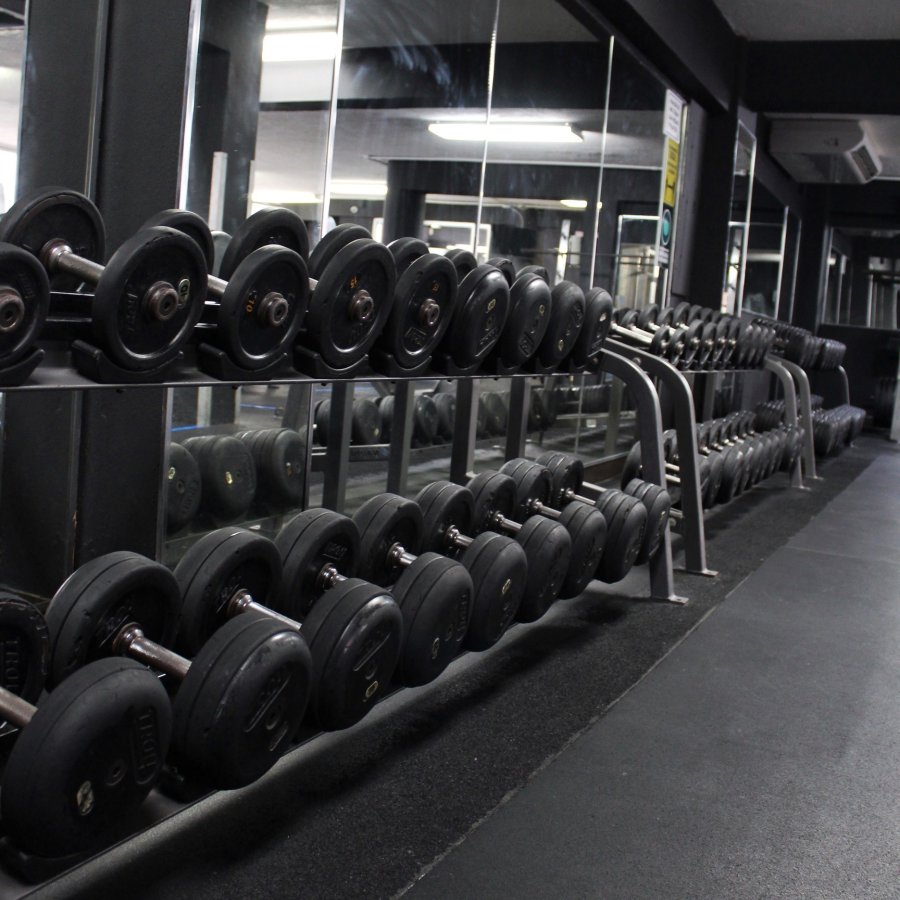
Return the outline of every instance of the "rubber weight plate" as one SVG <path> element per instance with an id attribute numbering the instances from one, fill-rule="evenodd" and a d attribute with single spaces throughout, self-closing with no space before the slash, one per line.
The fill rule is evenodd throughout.
<path id="1" fill-rule="evenodd" d="M 4 828 L 20 850 L 42 857 L 55 857 L 102 848 L 121 835 L 124 826 L 158 780 L 169 745 L 173 722 L 170 701 L 157 675 L 136 661 L 117 658 L 98 660 L 74 673 L 44 700 L 13 746 L 3 776 L 0 807 Z"/>
<path id="2" fill-rule="evenodd" d="M 510 290 L 510 308 L 506 323 L 496 349 L 497 357 L 504 366 L 513 367 L 523 364 L 536 353 L 551 320 L 551 293 L 548 284 L 536 274 L 527 274 L 515 279 Z"/>
<path id="3" fill-rule="evenodd" d="M 552 488 L 552 481 L 550 473 L 544 466 L 526 459 L 519 458 L 507 461 L 500 469 L 500 473 L 509 476 L 515 484 L 515 505 L 510 517 L 522 522 L 533 513 L 532 503 L 548 504 Z"/>
<path id="4" fill-rule="evenodd" d="M 545 333 L 537 352 L 537 358 L 542 366 L 555 368 L 572 350 L 583 326 L 585 315 L 585 297 L 580 287 L 572 282 L 563 281 L 556 285 L 551 292 L 552 319 Z"/>
<path id="5" fill-rule="evenodd" d="M 459 287 L 454 315 L 440 347 L 462 368 L 474 365 L 484 359 L 491 351 L 499 340 L 506 322 L 509 304 L 509 287 L 500 271 L 491 266 L 481 265 L 465 276 Z"/>
<path id="6" fill-rule="evenodd" d="M 46 623 L 42 615 L 31 603 L 6 591 L 0 591 L 0 687 L 14 694 L 29 703 L 36 703 L 45 685 L 49 667 L 51 641 Z"/>
<path id="7" fill-rule="evenodd" d="M 344 223 L 328 231 L 316 245 L 309 258 L 309 270 L 312 278 L 320 278 L 329 263 L 339 251 L 350 243 L 357 240 L 372 240 L 372 234 L 362 226 L 350 223 Z"/>
<path id="8" fill-rule="evenodd" d="M 382 416 L 378 407 L 371 399 L 361 397 L 353 400 L 351 412 L 351 444 L 366 445 L 378 443 L 382 440 Z"/>
<path id="9" fill-rule="evenodd" d="M 433 396 L 435 408 L 437 413 L 437 437 L 444 441 L 448 441 L 452 439 L 454 432 L 456 400 L 454 393 L 440 393 Z"/>
<path id="10" fill-rule="evenodd" d="M 311 297 L 304 340 L 311 348 L 319 353 L 327 364 L 340 369 L 349 367 L 364 357 L 382 331 L 391 311 L 396 279 L 393 258 L 385 246 L 371 240 L 361 239 L 352 241 L 336 252 L 321 274 Z"/>
<path id="11" fill-rule="evenodd" d="M 241 591 L 247 591 L 255 602 L 263 606 L 270 606 L 279 589 L 282 571 L 281 556 L 273 543 L 262 535 L 239 528 L 223 528 L 206 534 L 187 551 L 173 570 L 182 599 L 177 641 L 177 650 L 188 657 L 198 653 L 213 634 L 231 618 L 228 607 L 231 600 Z"/>
<path id="12" fill-rule="evenodd" d="M 166 475 L 166 514 L 167 532 L 173 533 L 188 525 L 195 517 L 199 509 L 201 501 L 201 480 L 200 469 L 191 453 L 179 444 L 173 443 L 169 445 L 168 469 Z"/>
<path id="13" fill-rule="evenodd" d="M 594 288 L 585 296 L 585 309 L 584 322 L 573 345 L 569 358 L 573 366 L 580 367 L 587 365 L 588 361 L 597 355 L 609 333 L 612 322 L 613 302 L 609 293 L 603 288 Z"/>
<path id="14" fill-rule="evenodd" d="M 445 257 L 451 261 L 456 269 L 458 282 L 462 282 L 464 278 L 478 266 L 478 261 L 474 254 L 470 251 L 463 248 L 452 248 L 446 252 Z"/>
<path id="15" fill-rule="evenodd" d="M 583 482 L 583 465 L 578 458 L 567 454 L 549 451 L 543 454 L 536 459 L 537 464 L 544 467 L 549 473 L 551 481 L 551 487 L 548 501 L 554 508 L 563 509 L 570 501 L 566 495 L 569 490 L 576 494 L 580 492 Z"/>
<path id="16" fill-rule="evenodd" d="M 208 225 L 202 217 L 195 213 L 188 210 L 178 209 L 166 209 L 152 216 L 142 225 L 140 230 L 156 226 L 163 226 L 175 229 L 185 234 L 197 243 L 203 253 L 208 272 L 212 273 L 215 259 L 215 248 L 212 234 Z"/>
<path id="17" fill-rule="evenodd" d="M 422 551 L 431 551 L 458 557 L 458 549 L 448 544 L 446 535 L 451 528 L 455 528 L 463 535 L 471 534 L 474 511 L 474 499 L 470 490 L 466 487 L 447 481 L 438 481 L 427 486 L 420 491 L 415 500 L 421 511 L 424 524 L 421 547 Z"/>
<path id="18" fill-rule="evenodd" d="M 467 488 L 471 494 L 473 502 L 471 525 L 473 533 L 477 534 L 489 530 L 498 530 L 493 519 L 498 514 L 511 520 L 516 509 L 516 484 L 506 473 L 494 472 L 486 472 L 475 476 L 467 483 Z"/>
<path id="19" fill-rule="evenodd" d="M 257 470 L 257 499 L 275 509 L 294 508 L 303 502 L 307 448 L 304 436 L 295 430 L 284 428 L 265 431 L 268 439 L 258 452 L 251 450 Z"/>
<path id="20" fill-rule="evenodd" d="M 559 522 L 567 531 L 572 543 L 571 561 L 559 595 L 564 598 L 579 596 L 594 577 L 604 552 L 607 532 L 607 525 L 604 516 L 598 510 L 583 503 L 574 502 L 567 504 L 561 512 Z"/>
<path id="21" fill-rule="evenodd" d="M 529 566 L 528 579 L 516 615 L 517 621 L 532 622 L 543 616 L 559 595 L 570 566 L 572 554 L 572 542 L 567 530 L 560 524 L 540 516 L 530 516 L 515 535 L 515 540 L 522 546 Z"/>
<path id="22" fill-rule="evenodd" d="M 487 264 L 496 268 L 502 273 L 510 288 L 516 279 L 516 272 L 514 264 L 509 258 L 503 257 L 494 257 L 487 260 Z"/>
<path id="23" fill-rule="evenodd" d="M 470 575 L 462 564 L 435 553 L 424 554 L 402 572 L 391 591 L 402 612 L 404 623 L 404 640 L 400 658 L 394 677 L 395 682 L 408 686 L 427 684 L 439 676 L 460 650 L 471 617 L 474 589 Z"/>
<path id="24" fill-rule="evenodd" d="M 647 511 L 641 502 L 623 493 L 613 509 L 609 509 L 610 504 L 602 510 L 607 520 L 607 544 L 598 572 L 599 578 L 609 584 L 622 580 L 628 573 L 635 562 L 642 548 L 644 532 L 647 524 Z"/>
<path id="25" fill-rule="evenodd" d="M 21 359 L 29 352 L 43 329 L 48 313 L 50 301 L 50 287 L 47 274 L 40 262 L 25 250 L 7 243 L 0 243 L 0 337 L 0 365 L 9 366 Z"/>
<path id="26" fill-rule="evenodd" d="M 646 562 L 654 556 L 662 545 L 667 527 L 672 504 L 670 494 L 662 487 L 647 481 L 635 480 L 626 485 L 625 493 L 629 494 L 642 502 L 647 512 L 647 521 L 644 531 L 644 538 L 635 561 L 638 565 Z"/>
<path id="27" fill-rule="evenodd" d="M 480 398 L 483 404 L 486 420 L 486 431 L 493 436 L 501 436 L 506 434 L 508 415 L 507 406 L 500 394 L 492 392 L 484 392 Z"/>
<path id="28" fill-rule="evenodd" d="M 399 544 L 407 553 L 417 554 L 420 548 L 424 526 L 422 513 L 417 503 L 393 494 L 380 494 L 366 501 L 354 514 L 353 521 L 359 532 L 360 542 L 359 575 L 376 584 L 384 586 L 390 584 L 395 580 L 399 566 L 391 557 L 391 549 Z"/>
<path id="29" fill-rule="evenodd" d="M 412 438 L 413 446 L 428 446 L 436 442 L 438 434 L 440 419 L 436 399 L 426 394 L 420 394 L 415 398 L 413 412 L 413 434 Z"/>
<path id="30" fill-rule="evenodd" d="M 390 242 L 387 247 L 394 259 L 398 279 L 415 260 L 429 253 L 429 248 L 426 242 L 420 239 L 412 237 L 403 237 Z"/>
<path id="31" fill-rule="evenodd" d="M 193 660 L 173 702 L 172 758 L 177 766 L 190 770 L 198 780 L 218 789 L 235 789 L 252 783 L 270 769 L 288 747 L 303 718 L 310 693 L 312 662 L 306 643 L 295 629 L 251 611 L 230 620 L 211 636 Z"/>
<path id="32" fill-rule="evenodd" d="M 240 440 L 231 436 L 222 435 L 187 439 L 183 445 L 196 458 L 201 474 L 203 508 L 215 518 L 227 521 L 237 519 L 245 514 L 253 501 L 256 490 L 256 471 L 252 456 Z"/>
<path id="33" fill-rule="evenodd" d="M 223 255 L 219 269 L 219 277 L 228 281 L 243 260 L 256 250 L 267 245 L 277 245 L 294 251 L 306 262 L 309 258 L 309 236 L 305 224 L 299 215 L 284 208 L 266 207 L 255 212 L 236 230 Z"/>

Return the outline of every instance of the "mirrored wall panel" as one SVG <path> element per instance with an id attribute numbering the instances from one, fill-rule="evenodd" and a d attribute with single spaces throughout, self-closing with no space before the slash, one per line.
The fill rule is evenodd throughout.
<path id="1" fill-rule="evenodd" d="M 6 211 L 15 199 L 20 119 L 22 70 L 24 65 L 25 35 L 24 16 L 13 9 L 1 9 L 0 14 L 0 212 Z"/>

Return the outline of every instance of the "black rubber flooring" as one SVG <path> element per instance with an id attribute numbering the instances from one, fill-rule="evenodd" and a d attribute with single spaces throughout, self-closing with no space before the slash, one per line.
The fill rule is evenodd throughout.
<path id="1" fill-rule="evenodd" d="M 646 600 L 646 570 L 638 569 L 621 585 L 591 588 L 582 598 L 558 603 L 540 624 L 512 631 L 491 653 L 459 659 L 434 685 L 392 696 L 353 730 L 321 738 L 286 757 L 266 778 L 245 791 L 216 795 L 41 891 L 45 896 L 216 897 L 390 897 L 403 890 L 439 859 L 415 890 L 448 896 L 545 896 L 560 889 L 573 896 L 608 892 L 595 881 L 575 881 L 577 870 L 590 880 L 598 856 L 610 861 L 627 834 L 582 840 L 589 833 L 575 802 L 581 795 L 595 819 L 638 806 L 649 818 L 671 778 L 658 778 L 659 798 L 647 787 L 640 802 L 620 793 L 599 794 L 592 779 L 615 770 L 591 757 L 561 804 L 549 818 L 519 818 L 484 848 L 468 883 L 439 883 L 465 853 L 478 852 L 479 836 L 535 793 L 543 778 L 588 746 L 648 684 L 670 681 L 683 650 L 715 624 L 718 613 L 607 715 L 603 714 L 735 588 L 792 539 L 814 541 L 801 530 L 875 460 L 891 453 L 883 439 L 865 438 L 820 469 L 825 478 L 803 492 L 792 491 L 780 475 L 708 517 L 708 564 L 722 573 L 714 579 L 678 574 L 675 587 L 692 601 L 684 608 Z M 628 756 L 633 775 L 645 769 L 636 759 L 640 751 L 653 755 L 647 776 L 668 761 L 685 781 L 704 770 L 705 736 L 690 752 L 671 744 L 679 729 L 664 735 L 651 718 Z M 655 858 L 698 861 L 697 835 L 681 837 L 674 813 L 671 828 L 660 828 L 658 846 L 632 832 L 634 851 L 649 873 Z M 716 799 L 719 821 L 739 831 L 747 814 L 731 817 L 734 798 L 754 787 L 736 774 L 710 772 L 706 787 Z M 765 638 L 749 630 L 745 647 L 748 662 L 760 656 L 764 673 L 773 655 L 787 653 L 781 644 L 766 651 Z M 621 866 L 620 895 L 652 895 L 638 880 L 628 887 L 630 866 Z M 808 572 L 827 573 L 828 554 L 804 551 Z M 686 713 L 675 695 L 657 713 Z M 788 723 L 793 695 L 774 703 Z M 537 847 L 553 848 L 551 863 L 540 865 Z M 510 854 L 521 846 L 529 851 L 533 866 Z M 703 677 L 716 689 L 722 674 L 710 669 Z M 858 651 L 860 638 L 852 631 L 844 641 Z M 531 875 L 513 885 L 518 868 Z M 681 729 L 686 740 L 693 733 L 686 720 Z M 804 770 L 800 746 L 796 754 L 798 771 Z M 778 801 L 781 784 L 767 786 Z M 776 852 L 780 833 L 775 828 L 771 839 Z M 890 554 L 891 536 L 885 532 L 885 553 Z M 664 895 L 691 895 L 687 887 Z M 721 611 L 738 604 L 739 591 Z M 806 658 L 814 673 L 816 658 Z"/>

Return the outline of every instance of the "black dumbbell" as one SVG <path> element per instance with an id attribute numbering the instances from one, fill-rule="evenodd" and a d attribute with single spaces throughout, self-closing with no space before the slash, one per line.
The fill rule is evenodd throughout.
<path id="1" fill-rule="evenodd" d="M 213 520 L 222 522 L 238 520 L 247 513 L 255 497 L 257 485 L 256 469 L 252 454 L 242 441 L 231 435 L 206 435 L 185 440 L 183 445 L 197 463 L 201 478 L 201 510 L 209 515 Z"/>
<path id="2" fill-rule="evenodd" d="M 477 268 L 478 264 L 477 258 L 471 251 L 464 248 L 451 248 L 445 253 L 445 257 L 451 261 L 456 269 L 458 282 L 461 283 L 466 276 Z"/>
<path id="3" fill-rule="evenodd" d="M 572 282 L 562 281 L 551 289 L 551 318 L 535 356 L 540 366 L 547 368 L 557 368 L 571 353 L 579 337 L 585 321 L 585 296 L 580 287 Z"/>
<path id="4" fill-rule="evenodd" d="M 374 400 L 366 397 L 357 397 L 351 403 L 351 430 L 350 443 L 357 445 L 369 445 L 382 442 L 384 438 L 382 434 L 382 416 Z M 327 398 L 316 402 L 314 409 L 315 438 L 317 443 L 327 447 L 329 440 L 329 425 L 331 400 Z"/>
<path id="5" fill-rule="evenodd" d="M 455 556 L 470 572 L 474 588 L 471 619 L 463 645 L 470 650 L 485 650 L 498 641 L 515 618 L 525 590 L 528 573 L 527 557 L 519 544 L 507 536 L 485 532 L 474 538 L 469 537 L 475 504 L 468 488 L 445 481 L 439 481 L 425 487 L 415 498 L 423 514 L 424 527 L 421 545 L 423 550 Z"/>
<path id="6" fill-rule="evenodd" d="M 99 261 L 104 255 L 105 231 L 99 211 L 88 198 L 74 191 L 54 188 L 21 197 L 7 212 L 0 223 L 0 240 L 22 247 L 37 257 L 48 273 L 53 290 L 74 291 L 85 282 L 95 288 L 92 298 L 70 294 L 67 301 L 73 307 L 68 325 L 84 323 L 84 303 L 90 303 L 90 325 L 93 338 L 114 364 L 126 369 L 140 371 L 154 368 L 174 360 L 202 314 L 207 276 L 206 264 L 202 251 L 195 242 L 179 231 L 163 227 L 147 228 L 122 243 L 104 267 Z"/>
<path id="7" fill-rule="evenodd" d="M 173 702 L 172 761 L 204 785 L 226 789 L 245 786 L 268 771 L 288 745 L 301 720 L 308 699 L 311 670 L 310 652 L 298 634 L 279 623 L 252 616 L 230 623 L 207 640 L 192 661 L 168 649 L 174 642 L 182 604 L 178 581 L 168 569 L 136 553 L 117 551 L 97 558 L 81 566 L 56 592 L 47 610 L 47 624 L 53 639 L 48 684 L 59 685 L 84 664 L 104 656 L 127 656 L 171 677 L 178 685 Z"/>
<path id="8" fill-rule="evenodd" d="M 271 542 L 261 535 L 241 529 L 220 529 L 205 536 L 187 552 L 174 571 L 184 597 L 177 645 L 186 653 L 203 646 L 227 621 L 253 611 L 302 635 L 313 659 L 307 720 L 314 726 L 328 731 L 350 727 L 365 716 L 384 692 L 397 663 L 402 634 L 402 615 L 389 592 L 351 576 L 356 562 L 358 539 L 347 519 L 325 510 L 308 510 L 293 518 Z"/>
<path id="9" fill-rule="evenodd" d="M 403 612 L 405 625 L 404 648 L 398 671 L 398 682 L 408 685 L 421 685 L 436 678 L 458 653 L 468 629 L 473 606 L 474 587 L 469 572 L 460 562 L 434 552 L 420 553 L 424 523 L 421 510 L 415 502 L 392 494 L 380 494 L 365 502 L 352 517 L 360 538 L 360 572 L 374 582 L 382 585 L 393 584 L 392 590 Z"/>
<path id="10" fill-rule="evenodd" d="M 279 244 L 272 243 L 250 250 L 234 267 L 227 280 L 210 274 L 207 279 L 207 297 L 220 301 L 216 304 L 207 300 L 205 312 L 197 326 L 204 340 L 220 348 L 238 365 L 249 370 L 261 369 L 277 361 L 292 345 L 306 312 L 309 300 L 310 282 L 304 258 L 294 250 Z M 211 272 L 214 261 L 214 241 L 208 226 L 200 216 L 186 210 L 172 209 L 156 214 L 143 227 L 165 226 L 181 231 L 196 241 L 203 251 Z"/>
<path id="11" fill-rule="evenodd" d="M 584 322 L 576 340 L 566 360 L 572 369 L 583 369 L 600 351 L 609 334 L 613 319 L 613 302 L 609 292 L 602 288 L 593 288 L 585 295 L 585 305 Z"/>
<path id="12" fill-rule="evenodd" d="M 440 421 L 437 405 L 434 398 L 426 394 L 420 394 L 415 397 L 413 405 L 413 422 L 412 445 L 418 447 L 427 446 L 433 444 L 437 438 Z M 378 399 L 378 407 L 381 418 L 381 440 L 386 443 L 390 442 L 393 419 L 394 401 L 393 395 L 387 395 Z M 449 396 L 452 400 L 452 395 L 440 395 Z"/>
<path id="13" fill-rule="evenodd" d="M 50 306 L 50 287 L 47 274 L 40 262 L 30 253 L 9 243 L 0 243 L 0 328 L 0 366 L 7 368 L 22 359 L 31 349 L 34 343 L 43 331 Z"/>
<path id="14" fill-rule="evenodd" d="M 193 520 L 200 508 L 202 492 L 200 469 L 192 454 L 180 444 L 172 443 L 169 445 L 168 462 L 166 470 L 166 524 L 168 533 L 174 533 L 185 527 Z"/>
<path id="15" fill-rule="evenodd" d="M 572 554 L 572 542 L 566 529 L 558 523 L 537 515 L 528 516 L 522 524 L 511 517 L 515 508 L 515 483 L 508 476 L 498 473 L 483 473 L 472 478 L 467 485 L 472 494 L 474 503 L 471 529 L 475 535 L 489 530 L 509 534 L 523 547 L 529 564 L 529 578 L 516 615 L 519 621 L 530 622 L 542 617 L 560 594 L 570 566 Z"/>
<path id="16" fill-rule="evenodd" d="M 101 659 L 84 666 L 34 707 L 42 691 L 49 664 L 50 639 L 44 618 L 30 603 L 9 593 L 0 594 L 0 635 L 5 654 L 0 672 L 0 713 L 8 723 L 21 729 L 9 753 L 0 785 L 0 812 L 6 833 L 18 850 L 40 857 L 61 857 L 102 848 L 121 836 L 130 816 L 142 803 L 159 778 L 172 731 L 172 712 L 168 697 L 158 678 L 143 666 L 128 659 Z"/>
<path id="17" fill-rule="evenodd" d="M 524 459 L 515 459 L 507 462 L 500 468 L 500 474 L 512 480 L 512 495 L 500 480 L 494 479 L 492 506 L 496 505 L 507 517 L 523 522 L 534 516 L 545 516 L 565 528 L 570 538 L 572 549 L 570 562 L 560 593 L 563 598 L 579 595 L 595 576 L 604 551 L 607 529 L 606 519 L 592 505 L 570 503 L 560 510 L 550 507 L 550 478 L 543 466 Z M 479 491 L 470 483 L 478 509 Z"/>
<path id="18" fill-rule="evenodd" d="M 273 428 L 238 433 L 236 437 L 243 442 L 250 452 L 255 465 L 257 485 L 255 501 L 271 509 L 282 510 L 296 507 L 303 502 L 307 450 L 305 437 L 295 430 L 284 428 Z"/>
<path id="19" fill-rule="evenodd" d="M 551 290 L 546 280 L 534 273 L 519 273 L 510 284 L 510 308 L 501 336 L 492 354 L 498 363 L 507 368 L 514 368 L 522 365 L 537 353 L 551 321 L 552 309 Z"/>

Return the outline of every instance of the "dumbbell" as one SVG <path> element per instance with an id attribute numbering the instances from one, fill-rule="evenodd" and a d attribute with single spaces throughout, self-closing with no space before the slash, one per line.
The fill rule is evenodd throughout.
<path id="1" fill-rule="evenodd" d="M 688 368 L 692 365 L 702 369 L 710 362 L 717 348 L 716 337 L 716 325 L 698 317 L 691 321 L 684 304 L 662 310 L 654 303 L 636 312 L 635 324 L 645 331 L 655 335 L 663 327 L 685 328 L 685 351 L 679 362 L 682 368 Z M 722 347 L 724 350 L 724 337 Z"/>
<path id="2" fill-rule="evenodd" d="M 89 303 L 91 332 L 93 339 L 115 365 L 140 372 L 174 361 L 202 314 L 207 275 L 206 264 L 200 247 L 183 233 L 164 227 L 147 228 L 125 241 L 104 266 L 99 263 L 104 253 L 105 231 L 99 211 L 88 198 L 74 191 L 52 189 L 29 194 L 19 199 L 0 220 L 0 240 L 20 246 L 38 258 L 49 276 L 52 290 L 74 292 L 84 282 L 94 287 L 93 297 L 70 294 L 65 298 L 69 317 L 55 317 L 58 323 L 65 322 L 68 330 L 85 322 L 84 305 Z M 0 309 L 0 316 L 12 315 L 18 307 L 15 296 L 5 298 L 10 314 Z"/>
<path id="3" fill-rule="evenodd" d="M 227 789 L 248 785 L 271 768 L 289 743 L 301 721 L 309 693 L 311 663 L 309 651 L 299 634 L 283 625 L 254 616 L 229 623 L 209 638 L 191 660 L 169 649 L 174 643 L 182 605 L 178 580 L 167 568 L 138 554 L 119 550 L 83 564 L 56 592 L 46 612 L 52 645 L 48 684 L 57 686 L 89 661 L 107 656 L 126 656 L 165 674 L 179 684 L 172 703 L 173 723 L 171 758 L 177 768 L 185 770 L 208 787 Z"/>
<path id="4" fill-rule="evenodd" d="M 584 293 L 577 284 L 567 281 L 561 281 L 551 289 L 551 314 L 549 323 L 535 355 L 536 362 L 542 367 L 556 369 L 571 353 L 577 342 L 583 327 L 585 319 L 586 302 Z"/>
<path id="5" fill-rule="evenodd" d="M 476 535 L 490 530 L 510 535 L 522 546 L 529 564 L 529 578 L 516 615 L 518 621 L 531 622 L 543 616 L 560 594 L 572 561 L 572 542 L 566 529 L 558 523 L 537 515 L 528 516 L 522 524 L 511 518 L 516 506 L 515 483 L 508 476 L 498 473 L 481 473 L 466 484 L 473 498 L 472 532 Z"/>
<path id="6" fill-rule="evenodd" d="M 257 482 L 255 501 L 263 506 L 277 510 L 290 509 L 303 503 L 307 449 L 305 437 L 291 428 L 272 428 L 238 433 L 236 436 L 249 450 L 254 462 Z"/>
<path id="7" fill-rule="evenodd" d="M 413 423 L 412 446 L 427 446 L 433 444 L 437 437 L 440 420 L 437 406 L 434 399 L 426 394 L 418 394 L 413 403 Z M 381 440 L 386 443 L 390 442 L 393 419 L 394 395 L 387 395 L 378 399 L 377 403 L 381 421 Z"/>
<path id="8" fill-rule="evenodd" d="M 201 481 L 201 509 L 213 519 L 221 522 L 237 520 L 248 512 L 256 494 L 257 484 L 256 468 L 251 452 L 240 439 L 229 435 L 205 435 L 184 440 L 183 446 L 195 460 L 200 471 Z"/>
<path id="9" fill-rule="evenodd" d="M 258 370 L 274 363 L 290 348 L 300 327 L 309 302 L 310 282 L 305 260 L 297 251 L 273 243 L 253 249 L 237 263 L 227 281 L 211 274 L 207 276 L 207 296 L 220 301 L 213 304 L 207 299 L 205 313 L 197 327 L 203 338 L 222 349 L 237 365 L 250 370 Z M 181 231 L 196 241 L 203 251 L 210 272 L 214 264 L 215 252 L 213 237 L 206 222 L 198 215 L 187 210 L 169 209 L 154 215 L 142 227 L 166 226 Z"/>
<path id="10" fill-rule="evenodd" d="M 641 502 L 645 514 L 642 518 L 639 508 L 630 501 L 616 500 L 620 492 L 584 482 L 584 468 L 580 459 L 569 454 L 547 452 L 538 457 L 536 464 L 545 469 L 549 483 L 549 500 L 564 511 L 571 506 L 590 505 L 596 507 L 606 520 L 607 537 L 600 577 L 604 580 L 621 580 L 635 563 L 643 563 L 655 555 L 662 544 L 671 511 L 672 499 L 664 488 L 639 479 L 627 483 L 621 493 Z M 586 487 L 599 495 L 595 501 L 579 494 Z M 546 479 L 533 471 L 530 476 L 537 482 Z"/>
<path id="11" fill-rule="evenodd" d="M 302 252 L 304 244 L 308 249 L 308 234 L 301 217 L 280 208 L 267 208 L 257 212 L 236 230 L 222 261 L 220 278 L 229 279 L 241 261 L 259 247 L 277 244 L 295 249 L 308 263 L 309 306 L 299 336 L 299 343 L 318 354 L 327 365 L 337 369 L 347 369 L 364 358 L 382 331 L 390 314 L 394 293 L 396 274 L 393 258 L 385 246 L 373 240 L 370 233 L 362 226 L 349 224 L 340 225 L 328 232 L 310 252 Z"/>
<path id="12" fill-rule="evenodd" d="M 451 248 L 446 251 L 445 257 L 451 261 L 456 269 L 458 282 L 461 283 L 466 276 L 478 266 L 478 262 L 476 256 L 471 251 L 464 248 Z"/>
<path id="13" fill-rule="evenodd" d="M 301 513 L 285 525 L 273 542 L 256 533 L 236 528 L 213 531 L 195 544 L 176 566 L 175 574 L 184 596 L 177 646 L 186 653 L 202 646 L 233 620 L 263 616 L 302 636 L 311 653 L 312 667 L 307 719 L 313 726 L 328 731 L 348 728 L 365 717 L 385 690 L 398 662 L 403 626 L 401 613 L 391 593 L 353 576 L 358 554 L 358 535 L 348 519 L 326 510 L 310 510 Z"/>
<path id="14" fill-rule="evenodd" d="M 200 507 L 202 495 L 201 475 L 199 466 L 189 451 L 180 444 L 170 443 L 169 448 L 166 475 L 166 522 L 167 532 L 174 533 L 185 527 L 195 518 Z"/>
<path id="15" fill-rule="evenodd" d="M 672 487 L 674 496 L 671 498 L 676 502 L 680 501 L 681 473 L 680 466 L 672 462 L 675 452 L 675 429 L 663 432 L 666 485 Z M 633 445 L 626 458 L 622 471 L 620 483 L 624 491 L 634 481 L 642 479 L 642 456 L 641 445 L 639 441 Z M 712 473 L 711 463 L 704 455 L 698 462 L 698 476 L 700 483 L 701 498 L 707 498 L 710 492 L 710 485 Z M 704 501 L 704 507 L 708 504 Z"/>
<path id="16" fill-rule="evenodd" d="M 674 329 L 668 326 L 662 326 L 652 333 L 637 328 L 636 323 L 637 314 L 632 310 L 615 309 L 613 321 L 610 326 L 610 334 L 614 337 L 624 339 L 642 347 L 648 352 L 674 363 L 680 358 L 684 348 L 683 340 L 677 339 L 678 333 Z"/>
<path id="17" fill-rule="evenodd" d="M 489 474 L 479 475 L 469 483 L 475 502 L 474 528 L 478 530 L 480 523 L 497 514 L 526 524 L 534 517 L 545 517 L 563 527 L 568 533 L 571 543 L 570 561 L 559 595 L 563 597 L 572 597 L 581 593 L 595 576 L 603 553 L 606 540 L 607 526 L 605 518 L 591 505 L 575 503 L 567 504 L 561 511 L 550 507 L 550 479 L 543 467 L 523 459 L 513 459 L 502 465 L 496 478 Z M 530 563 L 535 559 L 527 546 L 526 552 Z"/>
<path id="18" fill-rule="evenodd" d="M 510 308 L 501 336 L 491 355 L 496 364 L 508 369 L 521 366 L 537 353 L 552 319 L 553 308 L 551 291 L 547 281 L 535 273 L 526 272 L 514 277 L 510 285 Z"/>
<path id="19" fill-rule="evenodd" d="M 40 262 L 30 253 L 11 244 L 0 243 L 0 328 L 0 367 L 7 368 L 19 361 L 31 350 L 34 343 L 43 331 L 50 305 L 50 287 L 47 274 Z"/>
<path id="20" fill-rule="evenodd" d="M 427 486 L 414 498 L 422 513 L 424 524 L 420 546 L 422 550 L 446 554 L 458 559 L 468 569 L 474 588 L 471 617 L 463 646 L 471 650 L 486 650 L 498 641 L 515 618 L 525 591 L 529 568 L 526 555 L 521 545 L 507 536 L 489 532 L 470 537 L 474 506 L 472 494 L 467 488 L 447 481 L 438 481 Z"/>
<path id="21" fill-rule="evenodd" d="M 593 288 L 585 296 L 585 309 L 583 325 L 575 342 L 565 361 L 574 369 L 580 369 L 586 366 L 600 351 L 609 333 L 613 320 L 613 302 L 609 292 L 602 288 Z"/>
<path id="22" fill-rule="evenodd" d="M 368 445 L 382 442 L 382 417 L 374 400 L 366 397 L 357 397 L 352 401 L 351 414 L 351 428 L 350 443 L 357 445 Z M 327 446 L 329 441 L 330 399 L 325 399 L 316 402 L 314 409 L 315 439 L 321 446 Z"/>
<path id="23" fill-rule="evenodd" d="M 61 857 L 101 848 L 114 841 L 160 777 L 172 730 L 172 710 L 167 696 L 156 675 L 132 660 L 102 658 L 87 665 L 35 705 L 44 687 L 50 657 L 50 640 L 45 620 L 29 602 L 6 592 L 0 594 L 0 634 L 4 651 L 0 677 L 0 716 L 21 730 L 9 752 L 0 784 L 0 811 L 5 831 L 17 849 L 42 858 Z"/>
<path id="24" fill-rule="evenodd" d="M 403 612 L 405 626 L 404 647 L 397 675 L 399 683 L 409 685 L 425 684 L 438 676 L 459 652 L 467 632 L 473 608 L 474 586 L 467 568 L 459 562 L 434 552 L 420 553 L 423 528 L 422 512 L 415 502 L 387 492 L 371 498 L 356 511 L 352 520 L 359 533 L 359 566 L 361 574 L 379 585 L 393 584 L 392 591 Z"/>

